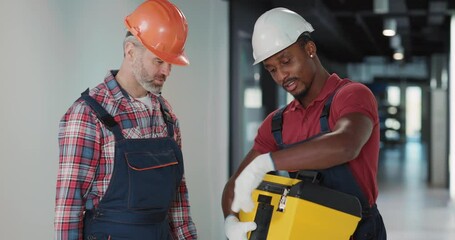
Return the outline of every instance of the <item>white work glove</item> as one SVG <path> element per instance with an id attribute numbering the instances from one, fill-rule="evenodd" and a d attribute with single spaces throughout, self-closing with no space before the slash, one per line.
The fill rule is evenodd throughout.
<path id="1" fill-rule="evenodd" d="M 225 233 L 228 239 L 231 240 L 247 240 L 247 233 L 256 229 L 257 226 L 255 222 L 240 222 L 238 218 L 235 216 L 231 214 L 225 220 Z"/>
<path id="2" fill-rule="evenodd" d="M 248 165 L 243 170 L 240 174 L 235 181 L 234 198 L 231 206 L 231 210 L 237 213 L 241 210 L 245 212 L 249 212 L 253 210 L 254 204 L 251 196 L 254 189 L 256 189 L 262 181 L 265 174 L 270 171 L 274 171 L 275 169 L 273 161 L 270 156 L 270 153 L 266 153 L 258 156 Z"/>

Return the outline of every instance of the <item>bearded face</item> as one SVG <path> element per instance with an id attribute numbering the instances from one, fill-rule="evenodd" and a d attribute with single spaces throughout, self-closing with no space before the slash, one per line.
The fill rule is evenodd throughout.
<path id="1" fill-rule="evenodd" d="M 142 52 L 137 54 L 135 58 L 133 59 L 132 70 L 134 76 L 138 82 L 143 88 L 152 93 L 159 94 L 161 91 L 163 86 L 166 79 L 165 75 L 160 73 L 159 69 L 155 66 L 151 66 L 149 69 L 144 66 L 144 61 L 146 61 L 144 56 L 146 51 L 144 49 Z"/>

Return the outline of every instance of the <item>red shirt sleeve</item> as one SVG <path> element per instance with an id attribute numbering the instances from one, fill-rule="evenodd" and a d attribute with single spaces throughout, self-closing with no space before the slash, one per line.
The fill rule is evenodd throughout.
<path id="1" fill-rule="evenodd" d="M 330 125 L 332 129 L 335 124 L 335 121 L 347 114 L 356 112 L 357 113 L 361 113 L 365 115 L 371 119 L 373 124 L 377 124 L 378 120 L 377 103 L 375 97 L 369 88 L 364 85 L 359 83 L 353 82 L 341 88 L 336 94 L 332 102 L 331 109 L 331 114 L 333 114 L 330 120 Z"/>

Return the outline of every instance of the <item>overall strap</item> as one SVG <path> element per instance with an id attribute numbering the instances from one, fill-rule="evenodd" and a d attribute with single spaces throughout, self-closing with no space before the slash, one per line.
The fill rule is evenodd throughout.
<path id="1" fill-rule="evenodd" d="M 328 98 L 325 103 L 322 111 L 320 117 L 320 130 L 321 130 L 320 134 L 324 134 L 330 132 L 329 121 L 328 122 L 329 117 L 330 109 L 333 98 L 338 91 L 343 87 L 349 83 L 344 83 L 336 89 Z"/>
<path id="2" fill-rule="evenodd" d="M 325 103 L 321 114 L 320 117 L 320 128 L 321 132 L 320 133 L 322 134 L 330 132 L 329 124 L 328 120 L 329 116 L 330 108 L 333 98 L 336 92 L 332 93 L 334 94 L 331 94 Z"/>
<path id="3" fill-rule="evenodd" d="M 81 97 L 92 109 L 95 113 L 97 117 L 106 127 L 108 129 L 114 134 L 116 141 L 124 139 L 122 132 L 119 125 L 115 120 L 113 116 L 108 113 L 94 98 L 89 95 L 89 89 L 88 89 L 81 93 Z"/>
<path id="4" fill-rule="evenodd" d="M 276 111 L 272 118 L 272 133 L 276 143 L 278 145 L 279 149 L 283 149 L 285 147 L 283 142 L 282 135 L 282 129 L 283 117 L 283 113 L 287 106 L 285 106 Z"/>
<path id="5" fill-rule="evenodd" d="M 174 122 L 170 114 L 170 112 L 163 99 L 162 96 L 159 96 L 158 99 L 160 103 L 160 108 L 163 115 L 164 120 L 166 123 L 168 131 L 168 136 L 172 138 L 173 138 L 174 134 Z"/>

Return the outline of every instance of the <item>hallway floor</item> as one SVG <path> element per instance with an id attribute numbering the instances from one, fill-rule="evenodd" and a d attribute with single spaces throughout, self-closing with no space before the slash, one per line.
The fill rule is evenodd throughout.
<path id="1" fill-rule="evenodd" d="M 449 191 L 445 188 L 441 188 L 429 187 L 427 183 L 427 165 L 425 148 L 418 142 L 410 142 L 402 146 L 381 149 L 378 178 L 379 184 L 379 196 L 377 202 L 385 223 L 389 240 L 451 240 L 455 239 L 455 204 L 449 202 Z"/>

